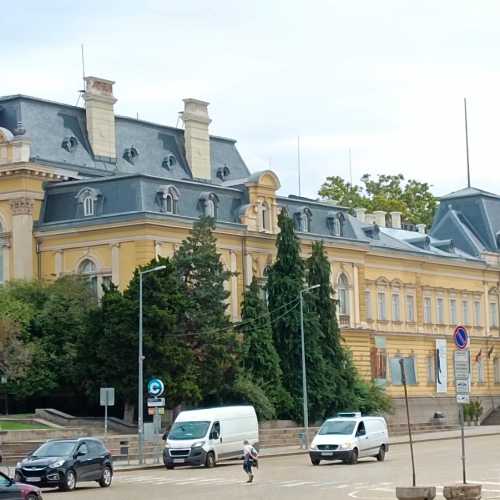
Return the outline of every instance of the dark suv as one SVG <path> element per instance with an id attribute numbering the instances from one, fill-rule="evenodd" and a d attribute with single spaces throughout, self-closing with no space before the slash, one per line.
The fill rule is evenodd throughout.
<path id="1" fill-rule="evenodd" d="M 97 481 L 101 487 L 109 487 L 112 481 L 113 469 L 111 455 L 100 440 L 93 438 L 77 438 L 79 439 L 51 440 L 43 444 L 28 457 L 17 464 L 15 474 L 16 481 L 35 485 L 39 487 L 58 487 L 66 491 L 73 490 L 78 482 L 85 481 Z"/>

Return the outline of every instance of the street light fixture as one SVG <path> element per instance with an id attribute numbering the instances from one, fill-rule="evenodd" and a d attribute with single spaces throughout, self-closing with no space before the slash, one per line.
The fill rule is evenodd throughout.
<path id="1" fill-rule="evenodd" d="M 306 370 L 305 349 L 304 328 L 303 305 L 303 294 L 311 290 L 319 288 L 321 284 L 317 284 L 303 289 L 299 292 L 300 304 L 300 316 L 301 338 L 302 360 L 302 371 L 303 393 L 303 401 L 304 423 L 304 430 L 305 444 L 307 450 L 309 447 L 309 438 L 308 434 L 309 430 L 308 407 L 307 386 Z"/>
<path id="2" fill-rule="evenodd" d="M 139 462 L 142 466 L 144 462 L 144 424 L 143 411 L 144 407 L 143 394 L 143 363 L 144 359 L 143 352 L 143 275 L 163 270 L 167 267 L 163 265 L 143 271 L 139 271 L 139 346 L 138 369 L 138 429 L 139 451 Z"/>

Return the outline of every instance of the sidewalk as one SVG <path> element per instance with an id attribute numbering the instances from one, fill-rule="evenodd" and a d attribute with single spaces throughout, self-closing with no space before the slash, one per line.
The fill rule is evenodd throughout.
<path id="1" fill-rule="evenodd" d="M 414 443 L 446 440 L 459 439 L 460 435 L 460 429 L 454 430 L 412 434 Z M 307 451 L 297 446 L 287 446 L 283 447 L 277 447 L 261 449 L 259 455 L 261 459 L 285 456 L 302 455 L 307 453 Z M 500 435 L 500 425 L 498 426 L 479 426 L 465 427 L 465 437 L 470 438 L 488 436 Z M 164 468 L 163 463 L 153 463 L 141 465 L 115 462 L 115 470 L 124 472 L 144 469 L 159 468 Z M 408 435 L 400 435 L 389 439 L 390 446 L 406 444 L 409 442 Z"/>

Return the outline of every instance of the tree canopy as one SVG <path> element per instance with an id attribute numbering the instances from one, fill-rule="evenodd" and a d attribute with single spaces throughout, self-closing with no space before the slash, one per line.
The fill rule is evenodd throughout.
<path id="1" fill-rule="evenodd" d="M 429 227 L 432 223 L 433 218 L 437 205 L 437 199 L 430 191 L 431 187 L 428 183 L 410 179 L 406 181 L 402 174 L 394 175 L 379 175 L 377 179 L 373 179 L 368 173 L 361 177 L 361 185 L 351 184 L 339 176 L 329 176 L 319 190 L 319 194 L 323 199 L 334 200 L 341 205 L 352 209 L 357 207 L 365 208 L 370 212 L 381 210 L 386 212 L 395 211 L 402 212 L 403 221 L 414 224 L 425 224 Z"/>

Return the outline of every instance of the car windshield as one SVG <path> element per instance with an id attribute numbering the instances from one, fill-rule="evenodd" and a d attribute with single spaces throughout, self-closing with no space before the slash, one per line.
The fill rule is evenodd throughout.
<path id="1" fill-rule="evenodd" d="M 49 442 L 44 444 L 40 447 L 33 453 L 32 458 L 59 457 L 65 457 L 70 455 L 74 449 L 75 443 L 74 441 L 61 441 L 59 442 Z"/>
<path id="2" fill-rule="evenodd" d="M 323 424 L 319 431 L 319 435 L 334 435 L 332 434 L 341 435 L 351 435 L 354 429 L 355 422 L 351 421 L 334 420 L 332 421 L 328 421 Z"/>
<path id="3" fill-rule="evenodd" d="M 210 422 L 206 421 L 188 421 L 186 422 L 177 422 L 173 424 L 172 428 L 169 433 L 168 439 L 175 440 L 183 440 L 198 439 L 202 438 L 206 435 Z"/>

